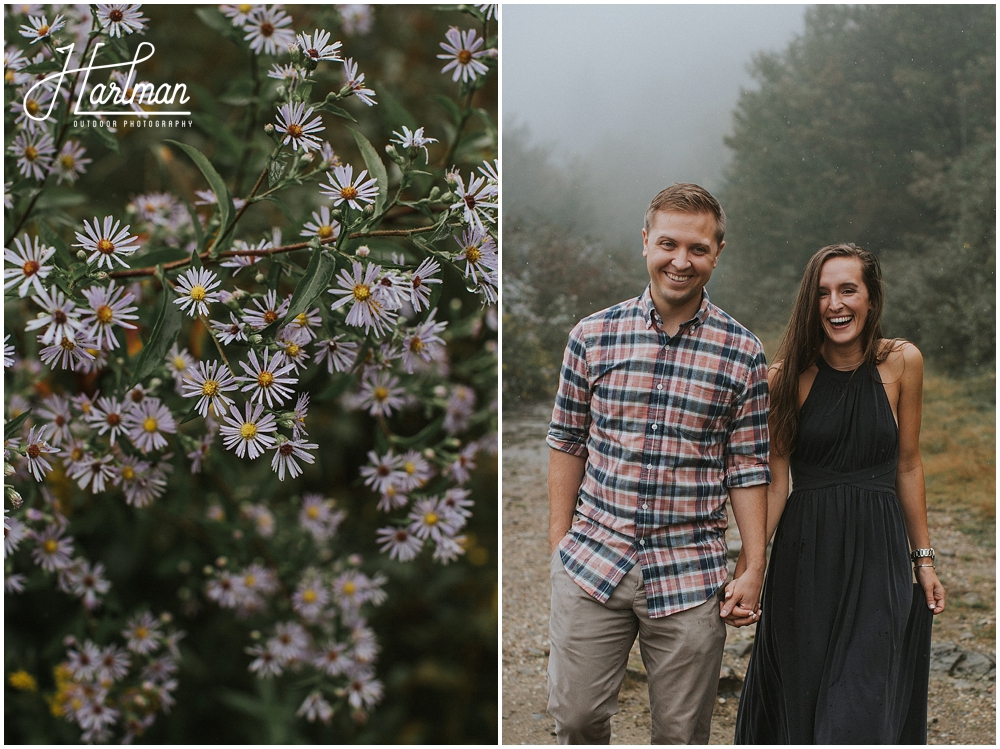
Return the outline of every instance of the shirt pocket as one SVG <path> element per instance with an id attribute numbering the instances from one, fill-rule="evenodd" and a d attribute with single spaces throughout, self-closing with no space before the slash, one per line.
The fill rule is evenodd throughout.
<path id="1" fill-rule="evenodd" d="M 687 446 L 690 451 L 702 455 L 713 452 L 715 446 L 726 438 L 733 399 L 733 393 L 730 387 L 700 380 L 690 379 L 685 381 L 677 397 L 674 426 L 678 435 Z"/>

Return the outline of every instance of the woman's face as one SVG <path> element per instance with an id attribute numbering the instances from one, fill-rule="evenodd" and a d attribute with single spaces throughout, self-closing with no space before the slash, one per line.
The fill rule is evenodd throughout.
<path id="1" fill-rule="evenodd" d="M 863 281 L 861 260 L 854 257 L 835 257 L 826 261 L 821 268 L 819 287 L 819 311 L 822 326 L 827 339 L 832 343 L 839 345 L 849 345 L 859 341 L 869 312 L 872 306 L 867 288 Z"/>

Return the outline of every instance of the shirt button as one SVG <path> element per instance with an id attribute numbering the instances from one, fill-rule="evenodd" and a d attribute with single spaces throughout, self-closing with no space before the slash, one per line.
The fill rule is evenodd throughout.
<path id="1" fill-rule="evenodd" d="M 658 391 L 663 389 L 663 387 L 662 383 L 656 385 Z"/>
<path id="2" fill-rule="evenodd" d="M 639 545 L 642 546 L 646 545 L 645 544 L 645 540 L 644 539 L 640 539 L 639 541 Z"/>
<path id="3" fill-rule="evenodd" d="M 645 510 L 648 509 L 648 504 L 644 503 L 641 508 Z"/>
<path id="4" fill-rule="evenodd" d="M 646 468 L 648 469 L 646 470 L 651 470 L 653 469 L 653 465 L 651 464 L 647 464 Z"/>
<path id="5" fill-rule="evenodd" d="M 654 423 L 651 428 L 653 429 L 651 430 L 655 430 L 657 429 L 657 425 Z"/>

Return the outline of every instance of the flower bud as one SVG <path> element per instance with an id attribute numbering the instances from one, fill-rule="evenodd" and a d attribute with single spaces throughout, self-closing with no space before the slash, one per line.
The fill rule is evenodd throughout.
<path id="1" fill-rule="evenodd" d="M 4 475 L 7 477 L 13 476 L 16 471 L 14 467 L 10 463 L 4 462 Z"/>
<path id="2" fill-rule="evenodd" d="M 447 396 L 447 388 L 443 385 L 437 385 L 433 390 L 434 395 L 439 398 L 443 398 Z"/>
<path id="3" fill-rule="evenodd" d="M 351 554 L 347 559 L 348 563 L 354 566 L 359 566 L 363 561 L 362 557 L 358 554 Z"/>
<path id="4" fill-rule="evenodd" d="M 265 133 L 269 136 L 273 134 L 275 129 L 272 123 L 269 122 L 264 125 L 264 129 Z"/>
<path id="5" fill-rule="evenodd" d="M 307 164 L 312 162 L 314 158 L 312 152 L 308 151 L 301 157 L 302 162 Z"/>
<path id="6" fill-rule="evenodd" d="M 20 494 L 12 487 L 5 487 L 7 497 L 14 509 L 18 509 L 23 505 L 23 500 Z"/>
<path id="7" fill-rule="evenodd" d="M 225 567 L 228 562 L 227 556 L 219 556 L 215 561 L 215 565 L 220 568 Z"/>
<path id="8" fill-rule="evenodd" d="M 423 452 L 423 456 L 429 460 L 433 460 L 435 458 L 436 454 L 433 448 L 427 447 Z"/>
<path id="9" fill-rule="evenodd" d="M 162 379 L 158 378 L 159 377 L 155 377 L 150 380 L 150 390 L 153 390 L 159 387 L 162 383 Z"/>
<path id="10" fill-rule="evenodd" d="M 82 249 L 77 251 L 76 255 L 77 259 L 81 260 L 85 260 L 87 257 L 87 253 L 83 250 Z"/>
<path id="11" fill-rule="evenodd" d="M 262 273 L 257 273 L 255 276 L 255 282 L 259 284 L 263 284 L 266 280 L 266 276 Z"/>
<path id="12" fill-rule="evenodd" d="M 356 255 L 362 258 L 367 258 L 370 253 L 370 248 L 366 245 L 361 245 L 356 251 Z"/>
<path id="13" fill-rule="evenodd" d="M 203 568 L 203 574 L 207 576 L 213 574 L 214 570 L 212 566 L 210 565 L 205 565 Z"/>
<path id="14" fill-rule="evenodd" d="M 250 342 L 253 344 L 258 345 L 262 343 L 263 339 L 262 335 L 255 333 L 250 336 Z"/>

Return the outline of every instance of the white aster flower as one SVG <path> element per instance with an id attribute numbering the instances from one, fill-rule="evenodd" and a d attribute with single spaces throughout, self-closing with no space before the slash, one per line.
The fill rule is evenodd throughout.
<path id="1" fill-rule="evenodd" d="M 246 648 L 245 652 L 255 657 L 249 666 L 249 670 L 257 674 L 259 678 L 268 678 L 281 675 L 283 670 L 280 664 L 281 660 L 273 651 L 269 644 L 264 646 L 259 645 Z"/>
<path id="2" fill-rule="evenodd" d="M 269 289 L 263 300 L 257 299 L 252 300 L 255 309 L 245 309 L 243 318 L 245 323 L 249 324 L 254 330 L 261 330 L 276 321 L 283 318 L 287 313 L 290 303 L 290 296 L 279 303 L 277 290 Z"/>
<path id="3" fill-rule="evenodd" d="M 203 267 L 189 269 L 177 279 L 176 291 L 179 297 L 172 301 L 178 305 L 192 317 L 200 315 L 205 316 L 209 314 L 209 304 L 220 300 L 220 293 L 211 290 L 222 284 L 215 273 Z"/>
<path id="4" fill-rule="evenodd" d="M 210 326 L 216 333 L 220 341 L 224 344 L 228 344 L 235 340 L 243 341 L 247 341 L 247 337 L 242 324 L 233 312 L 230 312 L 230 323 L 214 320 L 210 321 Z"/>
<path id="5" fill-rule="evenodd" d="M 334 239 L 338 237 L 340 233 L 341 227 L 338 221 L 331 219 L 329 207 L 324 205 L 320 209 L 319 213 L 312 212 L 313 222 L 307 222 L 304 226 L 300 236 L 307 237 L 317 236 L 322 241 Z"/>
<path id="6" fill-rule="evenodd" d="M 250 43 L 250 48 L 257 54 L 263 54 L 275 55 L 286 52 L 289 45 L 295 42 L 295 34 L 293 30 L 284 27 L 292 25 L 292 18 L 279 8 L 272 7 L 258 10 L 246 20 L 244 30 L 248 32 L 244 38 Z"/>
<path id="7" fill-rule="evenodd" d="M 325 607 L 330 602 L 330 595 L 319 576 L 307 574 L 292 597 L 292 608 L 307 621 L 312 622 L 317 620 Z"/>
<path id="8" fill-rule="evenodd" d="M 359 402 L 362 407 L 367 408 L 371 416 L 391 416 L 393 410 L 401 407 L 405 402 L 403 397 L 404 391 L 399 385 L 399 379 L 387 371 L 378 371 L 372 376 L 366 377 L 362 382 L 359 397 Z"/>
<path id="9" fill-rule="evenodd" d="M 210 406 L 215 414 L 223 414 L 235 404 L 234 400 L 226 395 L 226 392 L 238 390 L 239 386 L 231 372 L 223 363 L 215 361 L 207 363 L 202 360 L 196 368 L 192 367 L 182 385 L 182 396 L 188 398 L 199 398 L 195 408 L 201 416 L 208 418 Z"/>
<path id="10" fill-rule="evenodd" d="M 153 652 L 160 647 L 163 635 L 159 631 L 159 622 L 153 618 L 149 612 L 145 611 L 130 618 L 126 625 L 126 629 L 122 631 L 122 636 L 126 638 L 128 650 L 141 655 Z"/>
<path id="11" fill-rule="evenodd" d="M 435 138 L 425 137 L 423 133 L 424 129 L 423 127 L 418 128 L 412 132 L 405 126 L 402 126 L 403 134 L 393 131 L 393 135 L 399 140 L 392 141 L 407 149 L 416 149 L 423 148 L 425 155 L 425 159 L 429 159 L 427 148 L 427 144 L 438 142 Z"/>
<path id="12" fill-rule="evenodd" d="M 99 219 L 95 217 L 93 227 L 86 219 L 83 224 L 87 237 L 79 232 L 75 233 L 78 240 L 73 246 L 83 248 L 85 252 L 91 253 L 87 259 L 87 263 L 93 263 L 96 258 L 98 269 L 106 264 L 109 270 L 113 270 L 115 260 L 125 268 L 129 267 L 121 257 L 130 255 L 139 249 L 139 244 L 132 244 L 138 241 L 138 237 L 129 235 L 130 225 L 126 225 L 119 231 L 120 222 L 109 216 L 104 218 L 103 231 Z"/>
<path id="13" fill-rule="evenodd" d="M 93 427 L 98 429 L 98 434 L 103 435 L 110 430 L 110 444 L 114 446 L 119 433 L 125 430 L 124 421 L 125 415 L 131 406 L 112 397 L 100 397 L 87 415 L 87 420 Z"/>
<path id="14" fill-rule="evenodd" d="M 304 55 L 317 62 L 321 60 L 334 61 L 342 61 L 338 51 L 343 46 L 339 40 L 330 44 L 331 33 L 318 28 L 313 35 L 301 33 L 297 37 Z"/>
<path id="15" fill-rule="evenodd" d="M 313 120 L 306 122 L 314 110 L 312 106 L 305 110 L 305 102 L 283 104 L 278 109 L 276 131 L 286 134 L 281 145 L 293 144 L 293 151 L 301 147 L 305 151 L 320 149 L 322 142 L 314 134 L 324 130 L 321 117 L 317 115 Z"/>
<path id="16" fill-rule="evenodd" d="M 366 181 L 367 170 L 362 170 L 356 179 L 353 179 L 353 166 L 349 164 L 345 166 L 335 166 L 332 172 L 326 172 L 330 185 L 320 185 L 320 192 L 332 199 L 335 207 L 347 202 L 350 207 L 356 210 L 362 210 L 362 203 L 374 203 L 378 193 L 378 187 L 375 179 L 371 178 Z"/>
<path id="17" fill-rule="evenodd" d="M 4 248 L 4 260 L 16 267 L 4 269 L 4 291 L 19 285 L 18 293 L 23 299 L 32 287 L 36 294 L 45 294 L 45 288 L 41 281 L 51 273 L 53 267 L 46 262 L 56 253 L 55 248 L 46 245 L 36 236 L 33 241 L 26 232 L 23 236 L 23 244 L 18 238 L 14 238 L 16 251 Z"/>
<path id="18" fill-rule="evenodd" d="M 381 700 L 383 692 L 382 683 L 374 677 L 374 673 L 366 670 L 361 670 L 354 675 L 348 685 L 348 702 L 355 708 L 361 710 L 373 707 Z"/>
<path id="19" fill-rule="evenodd" d="M 463 218 L 466 224 L 479 231 L 485 232 L 485 226 L 482 219 L 494 224 L 496 220 L 489 211 L 498 209 L 498 204 L 490 200 L 495 197 L 495 191 L 492 186 L 487 183 L 487 178 L 482 176 L 470 175 L 467 189 L 460 176 L 455 174 L 457 184 L 455 191 L 459 200 L 449 207 L 453 210 L 459 208 L 463 209 Z"/>
<path id="20" fill-rule="evenodd" d="M 405 528 L 385 527 L 377 531 L 377 541 L 380 545 L 380 551 L 388 552 L 391 559 L 396 559 L 401 562 L 411 561 L 418 555 L 423 545 L 423 540 L 418 537 Z"/>
<path id="21" fill-rule="evenodd" d="M 227 449 L 235 449 L 237 456 L 241 458 L 246 454 L 252 459 L 256 459 L 267 449 L 274 447 L 275 439 L 269 434 L 278 431 L 273 414 L 267 414 L 262 417 L 263 405 L 259 402 L 251 413 L 251 403 L 246 403 L 243 415 L 235 405 L 230 408 L 230 415 L 226 415 L 224 424 L 220 426 L 224 444 Z"/>
<path id="22" fill-rule="evenodd" d="M 99 596 L 106 594 L 110 590 L 111 584 L 104 576 L 104 567 L 101 563 L 97 563 L 92 566 L 88 560 L 80 557 L 75 559 L 73 564 L 63 572 L 67 586 L 72 593 L 81 599 L 85 608 L 92 611 L 100 606 Z M 106 674 L 103 668 L 103 656 L 99 656 L 98 663 L 98 679 L 104 678 Z"/>
<path id="23" fill-rule="evenodd" d="M 104 491 L 108 482 L 113 482 L 115 475 L 112 464 L 112 455 L 105 455 L 101 457 L 89 455 L 85 459 L 75 463 L 67 472 L 69 478 L 77 480 L 78 486 L 82 489 L 86 489 L 89 485 L 93 494 L 97 494 Z"/>
<path id="24" fill-rule="evenodd" d="M 50 425 L 45 425 L 40 427 L 32 426 L 27 434 L 25 459 L 28 465 L 28 469 L 36 481 L 42 481 L 47 473 L 53 468 L 45 458 L 46 455 L 59 453 L 59 449 L 49 445 L 46 441 L 46 432 Z"/>
<path id="25" fill-rule="evenodd" d="M 331 339 L 317 341 L 316 363 L 320 364 L 326 361 L 328 373 L 333 374 L 334 370 L 341 372 L 346 372 L 350 370 L 356 360 L 358 349 L 358 343 L 340 340 L 344 337 L 339 335 Z"/>
<path id="26" fill-rule="evenodd" d="M 125 321 L 137 320 L 138 316 L 130 313 L 137 311 L 137 306 L 128 306 L 134 299 L 134 295 L 126 292 L 112 280 L 107 287 L 96 286 L 82 291 L 92 308 L 81 317 L 81 324 L 88 327 L 88 334 L 96 340 L 98 348 L 111 350 L 118 347 L 119 343 L 113 332 L 113 326 L 135 330 L 137 326 Z"/>
<path id="27" fill-rule="evenodd" d="M 440 543 L 443 537 L 453 537 L 460 527 L 455 517 L 445 511 L 440 507 L 438 499 L 431 497 L 425 499 L 417 500 L 409 515 L 410 520 L 409 531 L 421 539 L 431 538 L 435 543 Z"/>
<path id="28" fill-rule="evenodd" d="M 295 364 L 282 364 L 283 356 L 281 352 L 277 352 L 271 357 L 266 347 L 259 361 L 255 351 L 250 349 L 250 365 L 244 362 L 239 364 L 248 375 L 236 377 L 238 381 L 248 383 L 242 388 L 242 392 L 252 392 L 250 403 L 266 401 L 270 409 L 281 405 L 291 398 L 294 392 L 290 386 L 295 385 L 298 381 L 294 374 Z"/>
<path id="29" fill-rule="evenodd" d="M 39 133 L 23 131 L 16 135 L 8 150 L 10 154 L 16 157 L 20 173 L 24 177 L 43 181 L 49 170 L 55 150 L 55 145 L 51 136 L 47 133 Z"/>
<path id="30" fill-rule="evenodd" d="M 456 237 L 456 241 L 461 248 L 456 259 L 460 261 L 464 260 L 466 264 L 464 274 L 472 283 L 482 286 L 489 285 L 496 288 L 496 274 L 498 266 L 498 258 L 496 252 L 496 246 L 492 238 L 482 230 L 471 228 L 464 232 L 461 238 Z"/>
<path id="31" fill-rule="evenodd" d="M 161 449 L 167 446 L 167 439 L 162 435 L 176 432 L 176 423 L 169 409 L 157 398 L 147 397 L 133 409 L 128 412 L 125 418 L 125 425 L 128 436 L 135 446 L 144 453 L 156 449 Z"/>
<path id="32" fill-rule="evenodd" d="M 402 343 L 403 347 L 402 359 L 404 368 L 408 374 L 413 374 L 415 359 L 419 359 L 425 362 L 430 362 L 439 350 L 443 348 L 446 342 L 438 336 L 447 328 L 447 322 L 438 322 L 434 319 L 437 309 L 431 312 L 426 321 L 409 331 Z"/>
<path id="33" fill-rule="evenodd" d="M 52 572 L 66 568 L 71 564 L 70 556 L 73 551 L 72 537 L 62 537 L 63 529 L 58 525 L 49 525 L 43 532 L 31 532 L 37 545 L 32 551 L 33 560 L 45 571 Z"/>
<path id="34" fill-rule="evenodd" d="M 72 185 L 81 174 L 85 171 L 84 167 L 93 160 L 83 157 L 86 151 L 84 147 L 76 140 L 68 140 L 63 146 L 58 157 L 54 160 L 53 169 L 57 175 L 57 183 L 61 184 L 65 181 Z"/>
<path id="35" fill-rule="evenodd" d="M 107 31 L 112 38 L 143 31 L 146 20 L 140 12 L 141 4 L 97 4 L 97 17 L 103 29 Z"/>
<path id="36" fill-rule="evenodd" d="M 374 99 L 375 95 L 375 91 L 364 86 L 365 73 L 358 73 L 358 65 L 352 58 L 348 58 L 345 62 L 345 73 L 346 81 L 345 86 L 350 89 L 355 96 L 368 106 L 372 106 L 376 103 Z"/>
<path id="37" fill-rule="evenodd" d="M 396 318 L 395 314 L 387 305 L 387 300 L 391 305 L 396 302 L 395 296 L 388 300 L 377 284 L 377 277 L 382 267 L 371 263 L 364 273 L 360 262 L 353 261 L 353 276 L 343 268 L 338 279 L 339 289 L 329 289 L 330 293 L 342 297 L 331 305 L 331 311 L 352 302 L 346 320 L 347 324 L 357 327 L 364 327 L 366 335 L 373 328 L 378 337 L 389 332 Z"/>
<path id="38" fill-rule="evenodd" d="M 318 444 L 306 442 L 300 439 L 285 440 L 277 445 L 271 465 L 273 470 L 278 474 L 279 481 L 283 481 L 287 470 L 290 478 L 294 478 L 301 474 L 302 470 L 296 461 L 296 458 L 312 465 L 316 459 L 306 450 L 314 450 L 318 448 Z"/>
<path id="39" fill-rule="evenodd" d="M 487 51 L 482 49 L 485 42 L 472 28 L 463 32 L 452 26 L 446 33 L 447 42 L 440 43 L 441 48 L 445 50 L 445 54 L 437 54 L 438 59 L 450 61 L 442 68 L 441 73 L 454 69 L 452 81 L 458 81 L 461 76 L 463 82 L 474 80 L 477 76 L 488 72 L 488 67 L 479 59 L 487 55 Z"/>
<path id="40" fill-rule="evenodd" d="M 179 390 L 183 385 L 188 376 L 192 373 L 195 362 L 194 358 L 190 354 L 187 349 L 179 349 L 178 344 L 175 342 L 171 347 L 165 359 L 169 371 L 174 378 L 176 387 Z"/>
<path id="41" fill-rule="evenodd" d="M 308 722 L 314 722 L 318 719 L 324 723 L 329 724 L 333 715 L 333 708 L 326 702 L 318 691 L 314 691 L 308 695 L 296 713 L 297 715 L 305 717 Z"/>
<path id="42" fill-rule="evenodd" d="M 344 32 L 348 34 L 367 34 L 371 29 L 373 21 L 373 6 L 368 4 L 343 4 L 335 6 L 341 18 Z"/>
<path id="43" fill-rule="evenodd" d="M 251 4 L 243 4 L 239 5 L 220 5 L 219 8 L 224 15 L 232 20 L 234 26 L 241 28 L 250 20 L 252 16 L 260 10 L 262 6 Z"/>
<path id="44" fill-rule="evenodd" d="M 80 371 L 89 367 L 95 360 L 95 356 L 88 349 L 99 349 L 95 340 L 86 336 L 86 332 L 81 332 L 73 339 L 64 337 L 58 342 L 41 349 L 39 353 L 42 362 L 54 369 L 57 362 L 60 368 Z"/>
<path id="45" fill-rule="evenodd" d="M 43 290 L 31 298 L 43 311 L 38 313 L 36 317 L 26 323 L 25 330 L 29 331 L 44 328 L 43 333 L 38 340 L 46 345 L 66 338 L 75 339 L 77 334 L 83 327 L 80 321 L 80 312 L 76 308 L 75 302 L 69 300 L 61 290 L 54 286 L 49 290 Z"/>
<path id="46" fill-rule="evenodd" d="M 51 36 L 55 32 L 60 30 L 65 26 L 65 22 L 61 14 L 55 16 L 51 24 L 48 23 L 46 16 L 29 16 L 29 21 L 30 25 L 22 25 L 20 29 L 20 35 L 31 40 L 31 44 Z"/>
<path id="47" fill-rule="evenodd" d="M 9 368 L 13 366 L 15 362 L 14 358 L 16 353 L 14 346 L 7 343 L 10 338 L 9 334 L 4 337 L 3 356 L 3 360 L 4 368 Z"/>

